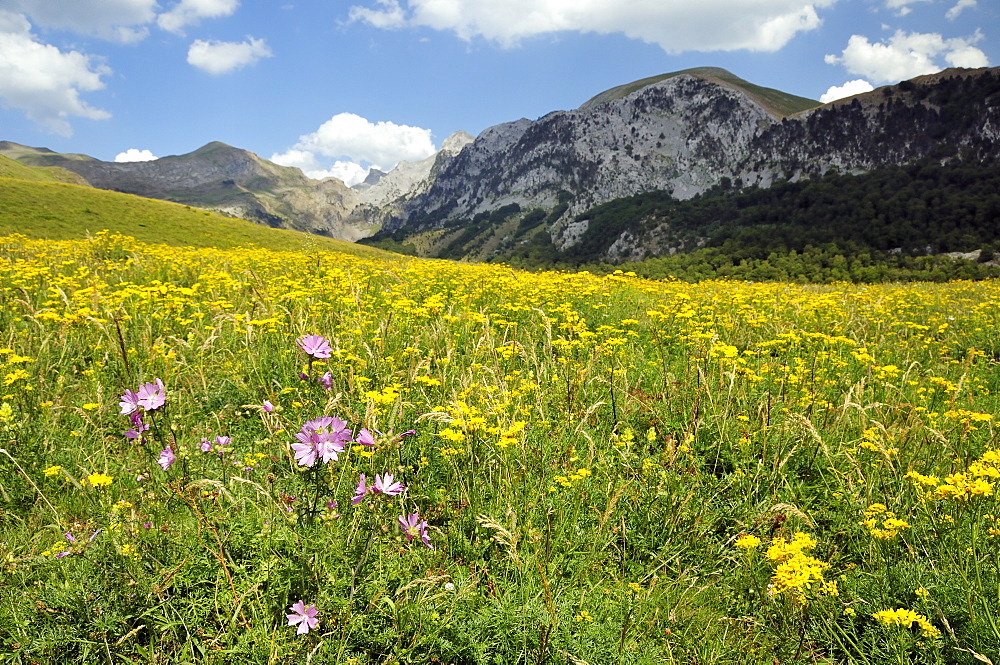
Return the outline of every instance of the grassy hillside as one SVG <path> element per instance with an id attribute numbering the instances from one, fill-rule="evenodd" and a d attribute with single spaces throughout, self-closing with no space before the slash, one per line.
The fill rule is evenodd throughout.
<path id="1" fill-rule="evenodd" d="M 48 167 L 66 160 L 95 161 L 92 157 L 86 155 L 73 153 L 57 153 L 45 148 L 37 148 L 26 146 L 8 141 L 0 141 L 0 155 L 8 157 L 29 166 L 38 167 Z"/>
<path id="2" fill-rule="evenodd" d="M 690 75 L 721 83 L 743 91 L 769 111 L 779 117 L 789 116 L 802 111 L 821 106 L 821 102 L 797 96 L 777 90 L 756 85 L 742 79 L 721 68 L 711 67 L 699 67 L 650 77 L 610 89 L 593 97 L 580 107 L 585 109 L 598 104 L 618 99 L 649 85 L 681 75 Z"/>
<path id="3" fill-rule="evenodd" d="M 86 181 L 80 175 L 58 167 L 34 167 L 28 166 L 0 154 L 0 178 L 12 178 L 31 181 L 58 182 L 76 184 L 86 186 Z"/>
<path id="4" fill-rule="evenodd" d="M 102 230 L 128 235 L 144 242 L 182 246 L 226 248 L 249 244 L 272 249 L 323 249 L 369 256 L 383 255 L 380 250 L 320 236 L 266 227 L 183 205 L 63 183 L 32 181 L 2 177 L 0 181 L 0 235 L 19 233 L 29 237 L 64 240 L 79 239 Z"/>

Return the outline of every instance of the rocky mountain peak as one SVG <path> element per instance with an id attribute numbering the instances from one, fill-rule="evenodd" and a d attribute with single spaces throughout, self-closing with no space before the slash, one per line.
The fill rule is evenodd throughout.
<path id="1" fill-rule="evenodd" d="M 749 83 L 720 68 L 699 68 L 645 79 L 600 93 L 575 110 L 554 112 L 533 121 L 523 119 L 487 128 L 448 163 L 426 191 L 402 203 L 380 233 L 402 243 L 408 236 L 446 229 L 465 230 L 436 234 L 449 257 L 463 256 L 459 244 L 474 248 L 480 258 L 502 257 L 501 248 L 518 241 L 518 219 L 532 220 L 560 252 L 572 247 L 588 232 L 587 211 L 609 201 L 654 191 L 681 201 L 717 188 L 768 187 L 776 183 L 821 176 L 828 172 L 862 173 L 886 166 L 901 166 L 924 158 L 986 160 L 1000 149 L 1000 68 L 945 71 L 827 105 Z M 634 255 L 650 240 L 635 234 L 619 238 L 613 246 L 620 256 Z"/>
<path id="2" fill-rule="evenodd" d="M 467 145 L 474 141 L 475 137 L 462 129 L 450 135 L 442 142 L 441 151 L 451 154 L 457 154 Z"/>

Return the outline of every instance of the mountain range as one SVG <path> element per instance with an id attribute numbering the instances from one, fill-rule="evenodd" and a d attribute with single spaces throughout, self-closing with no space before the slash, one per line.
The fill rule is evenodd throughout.
<path id="1" fill-rule="evenodd" d="M 295 229 L 353 241 L 359 240 L 429 256 L 505 260 L 530 243 L 548 242 L 555 253 L 571 253 L 592 237 L 601 218 L 592 211 L 613 202 L 654 192 L 673 201 L 697 200 L 714 192 L 737 192 L 846 174 L 860 175 L 928 160 L 940 165 L 989 163 L 1000 150 L 1000 68 L 947 70 L 828 104 L 824 104 L 755 85 L 718 68 L 697 68 L 636 81 L 598 94 L 574 110 L 554 112 L 536 120 L 522 119 L 488 128 L 475 138 L 461 131 L 444 141 L 440 152 L 422 162 L 402 163 L 387 174 L 372 170 L 364 182 L 350 188 L 337 179 L 311 180 L 298 169 L 276 165 L 250 152 L 215 142 L 190 153 L 147 162 L 113 163 L 0 141 L 0 153 L 27 165 L 59 167 L 77 174 L 92 186 L 207 208 L 271 226 Z M 682 238 L 671 223 L 647 219 L 643 223 L 599 230 L 604 241 L 591 258 L 615 261 L 683 251 L 706 243 L 706 237 L 689 231 Z"/>

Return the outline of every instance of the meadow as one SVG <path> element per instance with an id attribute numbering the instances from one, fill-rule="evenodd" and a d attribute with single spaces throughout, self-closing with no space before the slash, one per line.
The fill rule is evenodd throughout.
<path id="1" fill-rule="evenodd" d="M 104 231 L 84 240 L 0 239 L 0 663 L 616 663 L 1000 663 L 1000 514 L 995 489 L 1000 470 L 995 418 L 1000 390 L 1000 283 L 993 281 L 872 285 L 651 281 L 630 274 L 528 273 L 505 267 L 304 249 L 170 247 Z"/>

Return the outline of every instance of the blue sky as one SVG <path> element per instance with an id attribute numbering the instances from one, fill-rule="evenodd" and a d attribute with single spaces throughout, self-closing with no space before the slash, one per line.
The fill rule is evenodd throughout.
<path id="1" fill-rule="evenodd" d="M 0 139 L 112 161 L 184 154 L 216 139 L 303 170 L 313 177 L 337 176 L 351 184 L 361 179 L 369 166 L 390 170 L 398 161 L 426 158 L 451 133 L 462 129 L 474 135 L 491 125 L 576 107 L 602 90 L 645 77 L 697 66 L 720 66 L 753 83 L 816 99 L 863 90 L 953 66 L 978 67 L 1000 65 L 1000 0 L 0 0 Z"/>

